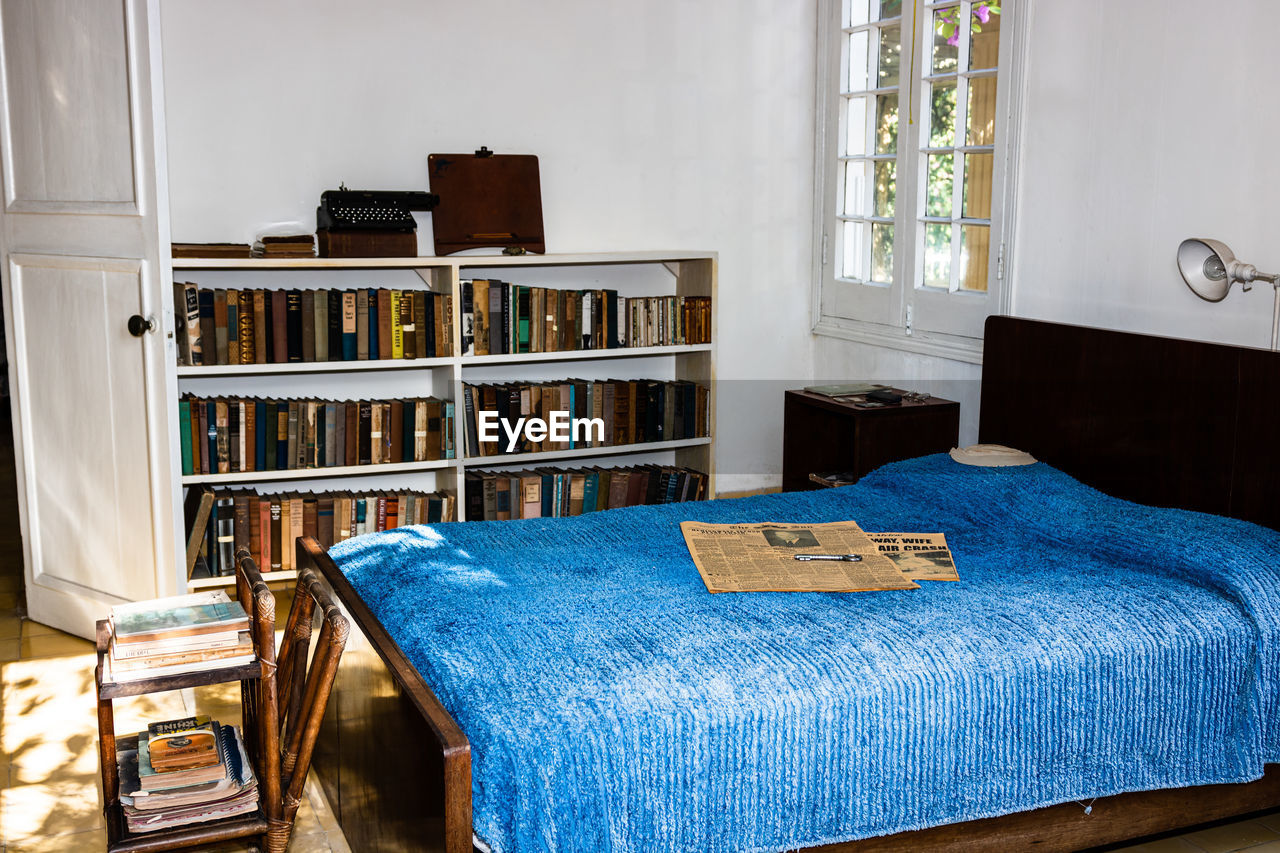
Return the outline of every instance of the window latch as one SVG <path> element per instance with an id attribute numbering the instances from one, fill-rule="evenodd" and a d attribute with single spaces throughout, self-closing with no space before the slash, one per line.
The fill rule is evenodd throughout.
<path id="1" fill-rule="evenodd" d="M 905 314 L 905 331 L 908 336 L 912 335 L 913 319 L 913 306 L 907 304 Z"/>

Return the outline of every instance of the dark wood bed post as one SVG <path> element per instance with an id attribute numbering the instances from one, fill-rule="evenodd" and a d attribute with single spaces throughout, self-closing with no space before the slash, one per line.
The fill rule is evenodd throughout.
<path id="1" fill-rule="evenodd" d="M 352 625 L 346 653 L 342 656 L 312 764 L 354 850 L 441 850 L 447 853 L 473 853 L 470 744 L 465 735 L 318 542 L 308 536 L 298 540 L 299 568 L 316 572 Z"/>

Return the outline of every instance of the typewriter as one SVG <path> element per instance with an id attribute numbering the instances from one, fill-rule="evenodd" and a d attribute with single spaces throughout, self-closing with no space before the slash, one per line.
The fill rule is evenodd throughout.
<path id="1" fill-rule="evenodd" d="M 355 191 L 342 187 L 338 190 L 323 191 L 317 214 L 317 227 L 330 231 L 415 231 L 416 224 L 411 212 L 415 210 L 428 211 L 434 208 L 440 199 L 436 194 L 418 191 Z"/>

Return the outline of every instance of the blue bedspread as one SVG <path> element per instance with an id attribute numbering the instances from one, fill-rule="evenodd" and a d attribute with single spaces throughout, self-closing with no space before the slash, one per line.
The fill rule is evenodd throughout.
<path id="1" fill-rule="evenodd" d="M 1114 500 L 1043 464 L 1006 469 L 965 468 L 941 454 L 886 466 L 854 486 L 811 492 L 609 511 L 568 519 L 413 527 L 347 541 L 331 551 L 345 573 L 472 742 L 475 832 L 495 850 L 781 850 L 955 822 L 1125 791 L 1255 779 L 1280 755 L 1280 534 L 1247 523 Z M 963 580 L 899 592 L 707 594 L 677 527 L 684 518 L 715 522 L 855 520 L 869 531 L 945 531 Z"/>

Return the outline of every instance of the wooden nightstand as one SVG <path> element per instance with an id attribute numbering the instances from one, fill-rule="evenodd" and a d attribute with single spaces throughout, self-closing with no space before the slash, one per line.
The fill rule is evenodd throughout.
<path id="1" fill-rule="evenodd" d="M 816 489 L 820 486 L 809 479 L 810 473 L 841 471 L 851 472 L 855 480 L 885 463 L 938 452 L 945 452 L 958 445 L 960 403 L 933 397 L 879 408 L 859 408 L 853 404 L 799 390 L 785 392 L 784 418 L 783 491 Z"/>

